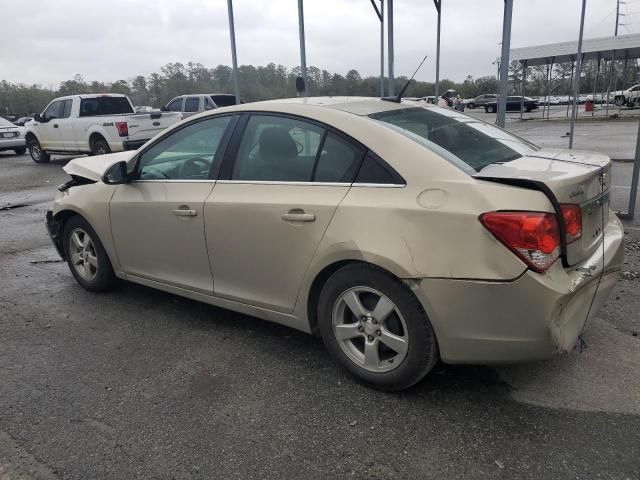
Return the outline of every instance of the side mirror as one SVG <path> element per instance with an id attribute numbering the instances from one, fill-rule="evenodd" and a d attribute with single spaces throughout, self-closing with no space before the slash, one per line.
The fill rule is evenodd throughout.
<path id="1" fill-rule="evenodd" d="M 103 176 L 103 183 L 110 185 L 114 185 L 123 184 L 127 182 L 127 163 L 124 161 L 120 161 L 109 167 Z"/>
<path id="2" fill-rule="evenodd" d="M 165 111 L 169 111 L 167 107 L 164 105 L 160 107 L 160 110 L 164 112 Z"/>
<path id="3" fill-rule="evenodd" d="M 36 113 L 33 118 L 36 122 L 42 122 L 42 116 L 38 113 Z"/>

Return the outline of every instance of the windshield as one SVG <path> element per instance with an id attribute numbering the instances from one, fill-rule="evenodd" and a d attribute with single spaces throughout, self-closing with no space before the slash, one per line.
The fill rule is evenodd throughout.
<path id="1" fill-rule="evenodd" d="M 499 128 L 466 115 L 442 108 L 416 107 L 373 114 L 369 117 L 396 130 L 442 156 L 466 171 L 478 171 L 490 164 L 507 162 L 529 154 L 538 149 L 534 145 Z"/>

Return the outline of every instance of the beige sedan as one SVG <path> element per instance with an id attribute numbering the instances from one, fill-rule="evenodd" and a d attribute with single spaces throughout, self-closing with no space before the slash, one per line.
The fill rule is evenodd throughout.
<path id="1" fill-rule="evenodd" d="M 73 160 L 64 168 L 73 178 L 58 189 L 53 208 L 46 216 L 49 233 L 76 280 L 87 290 L 106 291 L 120 278 L 320 335 L 331 355 L 360 380 L 389 391 L 407 388 L 422 379 L 437 362 L 482 364 L 531 361 L 570 351 L 611 290 L 623 263 L 623 228 L 609 208 L 610 158 L 594 153 L 539 148 L 496 127 L 448 109 L 368 98 L 308 98 L 255 103 L 208 111 L 173 126 L 136 151 Z"/>

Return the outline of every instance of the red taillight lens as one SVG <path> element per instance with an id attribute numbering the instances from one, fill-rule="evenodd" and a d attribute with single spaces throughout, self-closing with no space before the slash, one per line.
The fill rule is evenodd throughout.
<path id="1" fill-rule="evenodd" d="M 115 125 L 117 130 L 120 137 L 124 137 L 129 135 L 128 130 L 128 126 L 127 122 L 116 122 Z"/>
<path id="2" fill-rule="evenodd" d="M 554 214 L 539 212 L 489 212 L 481 215 L 480 220 L 485 227 L 502 243 L 524 261 L 535 271 L 541 273 L 545 271 L 559 258 L 561 241 L 557 219 Z"/>
<path id="3" fill-rule="evenodd" d="M 581 238 L 582 232 L 582 226 L 581 207 L 576 204 L 560 204 L 565 228 L 567 245 Z"/>

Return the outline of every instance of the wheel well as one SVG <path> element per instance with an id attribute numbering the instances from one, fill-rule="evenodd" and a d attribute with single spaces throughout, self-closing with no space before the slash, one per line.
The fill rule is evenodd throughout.
<path id="1" fill-rule="evenodd" d="M 31 140 L 37 140 L 37 138 L 32 132 L 28 132 L 25 137 L 25 139 L 27 142 Z"/>
<path id="2" fill-rule="evenodd" d="M 106 142 L 106 141 L 103 136 L 99 133 L 92 133 L 89 139 L 89 143 L 90 149 L 92 149 L 95 142 L 99 140 L 102 140 Z"/>
<path id="3" fill-rule="evenodd" d="M 52 239 L 64 259 L 65 254 L 62 245 L 64 228 L 67 221 L 71 218 L 75 216 L 82 216 L 75 211 L 69 210 L 64 210 L 59 212 L 54 216 L 55 226 L 55 230 L 52 234 Z"/>
<path id="4" fill-rule="evenodd" d="M 318 318 L 318 309 L 319 299 L 322 289 L 330 277 L 338 270 L 348 265 L 357 264 L 370 265 L 390 275 L 395 278 L 399 278 L 397 276 L 385 269 L 369 262 L 358 260 L 341 260 L 327 266 L 317 274 L 312 283 L 309 292 L 307 302 L 307 316 L 312 334 L 319 337 Z"/>

